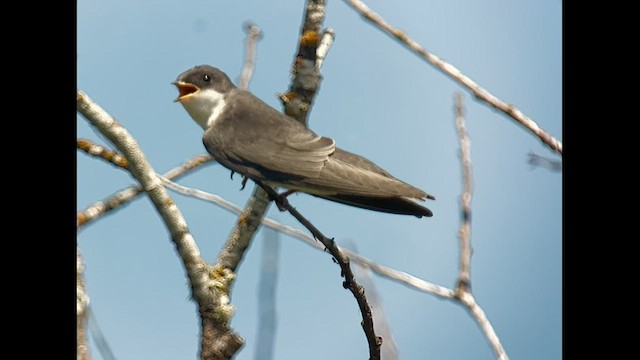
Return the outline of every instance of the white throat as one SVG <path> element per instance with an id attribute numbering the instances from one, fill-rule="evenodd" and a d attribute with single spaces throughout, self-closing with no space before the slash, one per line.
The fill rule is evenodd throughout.
<path id="1" fill-rule="evenodd" d="M 204 89 L 193 95 L 182 100 L 181 103 L 185 109 L 196 123 L 202 127 L 206 131 L 217 120 L 224 109 L 226 104 L 223 94 L 211 89 Z"/>

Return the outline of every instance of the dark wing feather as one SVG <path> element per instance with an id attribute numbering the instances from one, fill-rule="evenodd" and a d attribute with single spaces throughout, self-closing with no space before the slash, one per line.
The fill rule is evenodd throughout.
<path id="1" fill-rule="evenodd" d="M 243 174 L 263 180 L 273 180 L 293 178 L 309 178 L 318 177 L 320 172 L 328 158 L 335 150 L 335 140 L 319 136 L 296 121 L 285 116 L 248 92 L 241 90 L 234 90 L 227 96 L 227 105 L 220 119 L 204 133 L 203 140 L 205 146 L 215 159 L 230 169 Z"/>
<path id="2" fill-rule="evenodd" d="M 365 158 L 336 148 L 336 152 L 329 158 L 319 177 L 297 180 L 301 183 L 318 189 L 320 193 L 346 193 L 357 196 L 380 197 L 404 197 L 417 199 L 434 198 L 423 191 L 394 177 Z"/>

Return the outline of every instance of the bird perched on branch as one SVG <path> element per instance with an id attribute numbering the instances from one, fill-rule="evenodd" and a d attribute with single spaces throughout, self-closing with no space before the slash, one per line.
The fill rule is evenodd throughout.
<path id="1" fill-rule="evenodd" d="M 436 200 L 433 196 L 396 178 L 366 158 L 338 148 L 333 139 L 318 135 L 297 121 L 276 110 L 249 92 L 236 87 L 225 73 L 209 65 L 202 65 L 191 68 L 179 75 L 174 83 L 180 94 L 174 101 L 180 102 L 193 120 L 205 130 L 203 141 L 205 147 L 215 160 L 230 170 L 244 176 L 243 183 L 248 179 L 288 189 L 278 197 L 286 202 L 286 196 L 294 192 L 302 192 L 333 201 L 366 209 L 389 213 L 432 217 L 432 211 L 416 202 L 427 199 Z"/>

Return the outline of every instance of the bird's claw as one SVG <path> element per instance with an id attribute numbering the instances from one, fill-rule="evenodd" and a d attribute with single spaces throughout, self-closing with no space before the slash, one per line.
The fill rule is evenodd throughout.
<path id="1" fill-rule="evenodd" d="M 276 204 L 276 205 L 281 212 L 286 211 L 289 206 L 289 203 L 287 197 L 296 191 L 294 190 L 289 190 L 277 195 L 274 200 Z"/>
<path id="2" fill-rule="evenodd" d="M 248 177 L 244 176 L 243 175 L 242 185 L 240 190 L 244 190 L 245 187 L 248 180 Z"/>
<path id="3" fill-rule="evenodd" d="M 282 193 L 275 198 L 275 203 L 279 211 L 282 212 L 286 211 L 289 204 L 287 197 L 286 199 L 286 194 L 284 197 Z"/>

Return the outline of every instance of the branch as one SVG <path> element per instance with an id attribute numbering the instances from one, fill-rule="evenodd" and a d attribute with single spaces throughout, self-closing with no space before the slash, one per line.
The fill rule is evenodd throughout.
<path id="1" fill-rule="evenodd" d="M 361 281 L 363 287 L 368 295 L 368 298 L 371 305 L 375 327 L 379 332 L 384 341 L 381 347 L 381 358 L 385 360 L 396 360 L 400 359 L 399 351 L 393 336 L 383 308 L 381 297 L 377 291 L 371 274 L 372 272 L 370 268 L 361 265 L 353 267 L 356 274 Z M 356 251 L 357 251 L 356 244 L 352 242 L 348 246 Z"/>
<path id="2" fill-rule="evenodd" d="M 276 299 L 276 289 L 278 274 L 279 259 L 280 235 L 274 231 L 265 231 L 262 249 L 262 258 L 258 291 L 258 327 L 254 358 L 258 360 L 269 360 L 273 359 L 273 351 L 275 343 L 277 322 Z"/>
<path id="3" fill-rule="evenodd" d="M 77 292 L 76 329 L 76 344 L 77 360 L 90 360 L 90 355 L 86 332 L 86 326 L 89 313 L 89 299 L 86 292 L 85 283 L 83 275 L 84 271 L 84 266 L 80 252 L 78 247 L 77 249 Z"/>
<path id="4" fill-rule="evenodd" d="M 250 80 L 251 80 L 255 66 L 256 50 L 257 45 L 257 41 L 261 39 L 262 35 L 261 30 L 258 26 L 250 22 L 249 22 L 244 25 L 244 29 L 247 34 L 244 65 L 241 77 L 239 84 L 239 87 L 243 89 L 248 89 Z"/>
<path id="5" fill-rule="evenodd" d="M 335 36 L 333 29 L 327 28 L 323 33 L 321 40 L 316 53 L 317 55 L 316 66 L 319 70 L 321 68 L 325 58 L 327 55 L 330 48 L 333 43 Z"/>
<path id="6" fill-rule="evenodd" d="M 193 297 L 197 302 L 201 319 L 201 359 L 227 359 L 243 345 L 244 340 L 232 331 L 228 324 L 233 313 L 226 290 L 233 279 L 233 275 L 216 268 L 210 269 L 201 256 L 198 248 L 179 209 L 168 195 L 164 187 L 135 140 L 129 132 L 84 93 L 78 89 L 77 94 L 77 110 L 93 125 L 112 142 L 128 161 L 130 172 L 142 186 L 163 220 L 170 233 L 188 277 Z"/>
<path id="7" fill-rule="evenodd" d="M 102 360 L 115 360 L 116 358 L 113 353 L 103 333 L 100 328 L 96 317 L 93 311 L 89 307 L 89 326 L 92 336 L 101 356 Z"/>
<path id="8" fill-rule="evenodd" d="M 437 56 L 428 52 L 420 45 L 415 41 L 410 38 L 401 30 L 392 26 L 360 0 L 345 0 L 348 4 L 365 18 L 390 36 L 398 40 L 412 51 L 456 81 L 461 85 L 471 91 L 474 96 L 517 121 L 518 123 L 538 137 L 541 141 L 555 151 L 562 155 L 562 143 L 547 133 L 542 129 L 530 118 L 525 115 L 513 105 L 505 103 L 486 90 L 481 87 L 471 79 L 463 74 L 456 68 L 452 65 L 444 61 Z"/>
<path id="9" fill-rule="evenodd" d="M 308 121 L 308 114 L 310 111 L 322 78 L 319 69 L 329 48 L 322 46 L 321 51 L 322 58 L 319 61 L 318 54 L 318 48 L 320 44 L 322 31 L 322 27 L 325 17 L 325 0 L 307 0 L 305 8 L 305 14 L 300 37 L 298 51 L 292 69 L 292 80 L 287 94 L 280 94 L 279 97 L 285 108 L 285 114 L 297 120 L 301 123 L 307 125 Z M 330 45 L 330 42 L 325 42 L 326 45 Z M 333 33 L 329 30 L 329 34 Z"/>
<path id="10" fill-rule="evenodd" d="M 528 163 L 534 167 L 538 166 L 545 167 L 550 170 L 558 172 L 562 171 L 562 161 L 560 160 L 553 159 L 546 157 L 531 152 L 527 155 L 529 156 Z"/>
<path id="11" fill-rule="evenodd" d="M 86 139 L 77 139 L 77 148 L 92 156 L 100 158 L 109 162 L 117 167 L 121 168 L 126 170 L 128 166 L 128 162 L 122 155 L 118 153 L 105 148 Z"/>
<path id="12" fill-rule="evenodd" d="M 461 225 L 458 235 L 460 242 L 460 273 L 455 292 L 466 291 L 470 289 L 470 277 L 471 247 L 470 242 L 471 220 L 472 179 L 472 172 L 470 154 L 470 142 L 466 130 L 465 124 L 463 98 L 461 93 L 455 93 L 455 123 L 460 141 L 460 157 L 462 166 L 463 180 L 463 192 L 460 199 L 461 213 Z"/>
<path id="13" fill-rule="evenodd" d="M 85 225 L 116 209 L 134 199 L 143 191 L 141 185 L 128 187 L 115 193 L 104 200 L 96 202 L 90 205 L 82 211 L 77 213 L 77 230 L 79 230 Z M 177 179 L 190 172 L 199 168 L 203 165 L 209 163 L 214 159 L 208 154 L 195 155 L 194 157 L 175 168 L 163 174 L 163 177 L 170 179 Z"/>
<path id="14" fill-rule="evenodd" d="M 341 275 L 345 277 L 345 281 L 343 287 L 350 290 L 356 299 L 362 315 L 363 319 L 361 324 L 365 333 L 369 346 L 370 360 L 380 360 L 380 349 L 382 342 L 382 338 L 375 335 L 374 327 L 371 308 L 367 301 L 363 287 L 356 282 L 355 278 L 350 266 L 350 262 L 349 258 L 343 255 L 333 240 L 326 237 L 310 222 L 286 201 L 282 204 L 286 210 L 313 234 L 314 238 L 318 239 L 325 247 L 338 263 L 341 269 Z M 261 182 L 255 182 L 266 191 L 271 199 L 277 201 L 278 195 L 273 189 Z"/>
<path id="15" fill-rule="evenodd" d="M 458 235 L 460 242 L 461 249 L 460 260 L 460 273 L 455 292 L 455 298 L 466 306 L 484 333 L 498 359 L 503 360 L 507 360 L 508 356 L 486 315 L 476 301 L 471 291 L 470 266 L 472 252 L 470 243 L 471 221 L 472 179 L 472 169 L 470 155 L 470 141 L 466 131 L 464 113 L 463 99 L 461 93 L 455 93 L 455 123 L 460 141 L 460 155 L 462 167 L 463 179 L 463 191 L 460 202 L 461 210 L 461 226 Z"/>
<path id="16" fill-rule="evenodd" d="M 457 299 L 468 309 L 472 316 L 476 321 L 485 335 L 495 354 L 498 360 L 509 360 L 508 356 L 486 314 L 477 303 L 472 293 L 470 292 L 462 292 Z"/>

